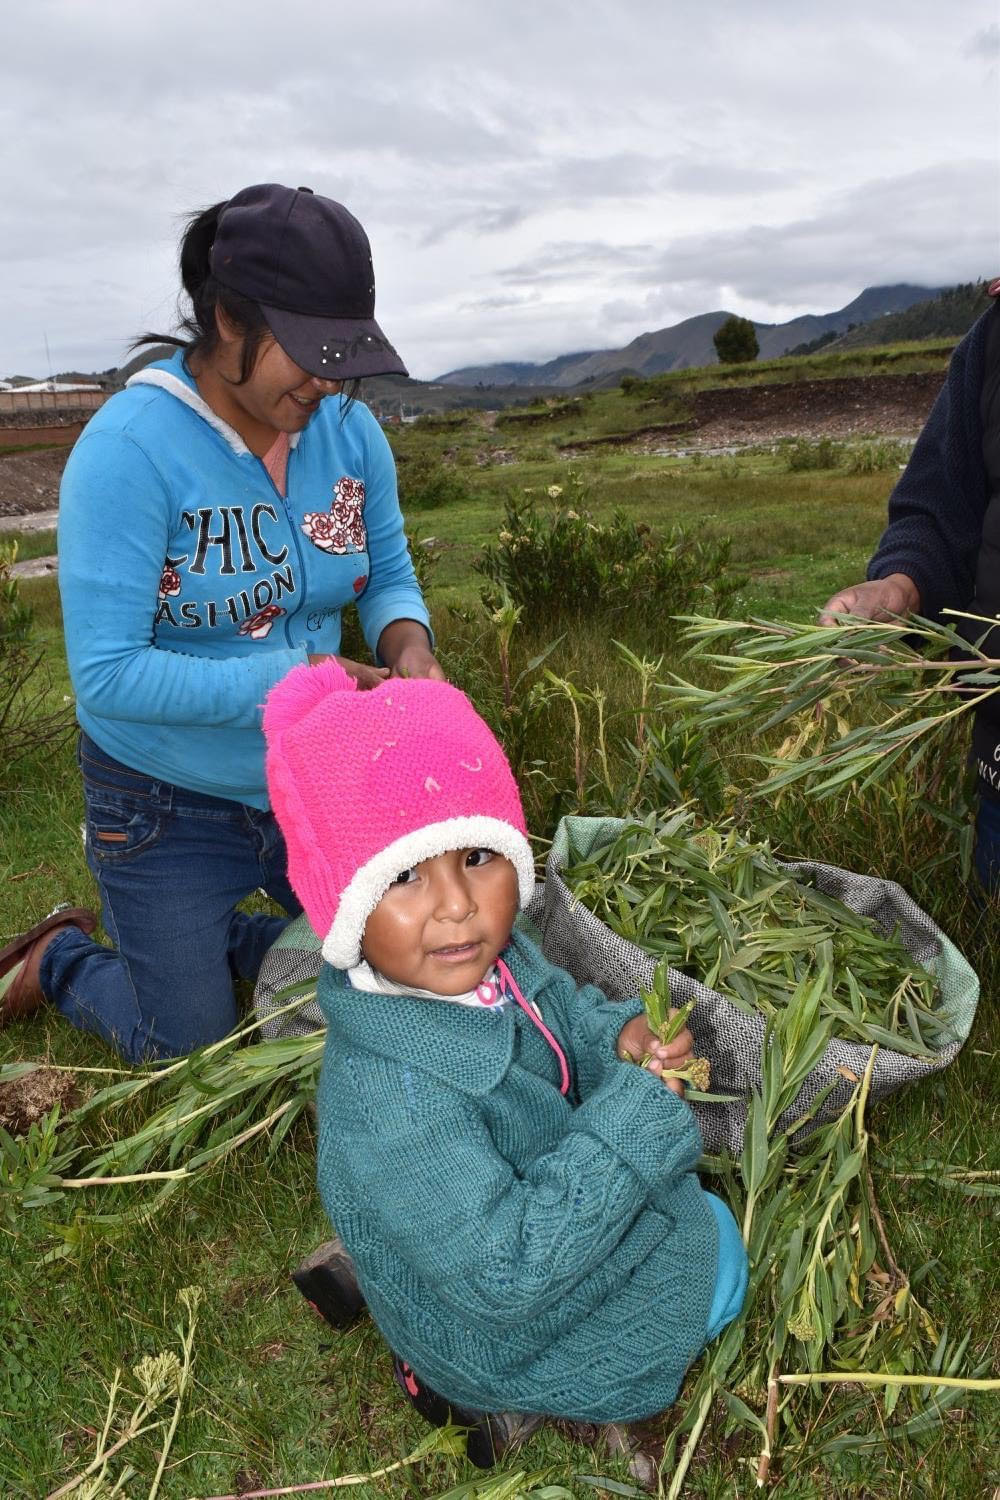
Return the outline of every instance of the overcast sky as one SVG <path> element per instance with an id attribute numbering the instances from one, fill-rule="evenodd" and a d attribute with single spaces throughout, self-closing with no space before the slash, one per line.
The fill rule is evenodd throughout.
<path id="1" fill-rule="evenodd" d="M 115 366 L 138 331 L 171 328 L 176 309 L 176 240 L 184 214 L 257 180 L 304 184 L 348 204 L 373 240 L 379 320 L 415 375 L 427 379 L 457 365 L 623 345 L 638 334 L 720 307 L 766 322 L 842 307 L 867 285 L 906 281 L 935 286 L 1000 274 L 998 110 L 1000 95 L 1000 0 L 840 0 L 834 5 L 788 0 L 411 0 L 303 0 L 294 7 L 248 0 L 37 0 L 5 7 L 0 75 L 3 234 L 0 238 L 0 373 L 47 374 L 46 336 L 53 370 Z"/>

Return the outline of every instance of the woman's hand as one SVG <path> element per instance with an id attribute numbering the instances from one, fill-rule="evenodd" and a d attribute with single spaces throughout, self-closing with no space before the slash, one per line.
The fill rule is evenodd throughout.
<path id="1" fill-rule="evenodd" d="M 389 675 L 395 677 L 428 678 L 438 680 L 446 680 L 445 673 L 433 654 L 427 646 L 416 645 L 404 649 L 394 661 Z"/>
<path id="2" fill-rule="evenodd" d="M 644 1014 L 639 1014 L 625 1024 L 619 1034 L 616 1046 L 617 1054 L 621 1060 L 642 1063 L 646 1057 L 645 1067 L 655 1074 L 661 1075 L 664 1070 L 685 1068 L 693 1059 L 694 1039 L 689 1029 L 683 1028 L 670 1042 L 662 1043 L 650 1028 Z M 681 1078 L 663 1078 L 664 1085 L 680 1096 L 684 1095 L 684 1083 Z"/>
<path id="3" fill-rule="evenodd" d="M 316 666 L 328 660 L 336 660 L 348 675 L 355 679 L 360 690 L 366 690 L 376 687 L 390 675 L 388 668 L 355 661 L 342 656 L 325 653 L 318 653 L 309 656 L 309 666 Z"/>
<path id="4" fill-rule="evenodd" d="M 401 619 L 392 622 L 382 630 L 378 643 L 378 656 L 388 665 L 388 675 L 395 677 L 427 678 L 446 681 L 446 675 L 432 652 L 428 635 L 423 625 L 413 620 Z"/>

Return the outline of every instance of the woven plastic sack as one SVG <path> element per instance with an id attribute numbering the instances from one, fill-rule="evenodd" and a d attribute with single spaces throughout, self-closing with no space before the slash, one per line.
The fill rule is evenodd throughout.
<path id="1" fill-rule="evenodd" d="M 289 987 L 317 980 L 322 966 L 321 944 L 304 913 L 287 925 L 278 939 L 266 952 L 259 971 L 254 994 L 254 1004 L 262 1038 L 300 1037 L 326 1027 L 317 999 L 313 998 L 297 1009 L 288 1010 L 290 998 L 285 992 Z"/>
<path id="2" fill-rule="evenodd" d="M 776 861 L 793 876 L 872 919 L 888 936 L 896 931 L 910 955 L 935 976 L 940 989 L 939 1010 L 951 1037 L 931 1062 L 880 1047 L 873 1069 L 870 1098 L 877 1098 L 944 1068 L 953 1060 L 970 1033 L 979 994 L 979 978 L 957 948 L 898 884 L 819 863 Z M 596 846 L 616 837 L 628 825 L 617 819 L 572 817 L 561 820 L 548 858 L 542 910 L 533 913 L 547 957 L 582 982 L 597 984 L 612 999 L 624 999 L 651 985 L 657 960 L 618 935 L 574 899 L 559 872 L 568 865 L 589 857 Z M 760 1061 L 765 1028 L 764 1017 L 746 1015 L 723 996 L 677 970 L 670 969 L 671 996 L 675 1006 L 695 1001 L 688 1024 L 695 1039 L 695 1053 L 710 1058 L 712 1092 L 737 1096 L 733 1103 L 692 1103 L 708 1151 L 741 1151 L 747 1098 L 761 1086 Z M 832 1082 L 835 1087 L 816 1115 L 816 1123 L 840 1115 L 855 1087 L 838 1069 L 862 1077 L 872 1049 L 863 1043 L 834 1039 L 780 1124 L 790 1123 Z"/>
<path id="3" fill-rule="evenodd" d="M 945 1068 L 957 1054 L 971 1030 L 979 992 L 979 979 L 961 953 L 898 884 L 818 863 L 777 861 L 788 872 L 874 920 L 888 936 L 896 930 L 911 956 L 936 976 L 940 991 L 940 1012 L 951 1036 L 946 1046 L 929 1062 L 880 1048 L 872 1071 L 872 1099 Z M 545 885 L 538 885 L 524 916 L 549 961 L 567 970 L 578 982 L 598 985 L 612 1000 L 624 1000 L 651 986 L 657 960 L 624 938 L 574 900 L 560 873 L 567 864 L 588 858 L 597 845 L 617 836 L 626 825 L 617 819 L 572 817 L 561 820 L 547 861 Z M 747 1099 L 760 1087 L 760 1062 L 765 1026 L 763 1017 L 746 1015 L 721 995 L 677 970 L 669 971 L 674 1005 L 695 1001 L 689 1021 L 697 1053 L 711 1059 L 713 1092 L 736 1096 L 731 1103 L 693 1103 L 707 1151 L 741 1151 Z M 285 987 L 317 978 L 321 965 L 320 943 L 303 916 L 291 922 L 264 958 L 254 999 L 264 1037 L 304 1035 L 325 1024 L 315 999 L 290 1015 L 277 1013 L 288 1003 Z M 860 1079 L 869 1061 L 869 1045 L 835 1038 L 781 1123 L 791 1123 L 830 1082 L 834 1087 L 815 1119 L 836 1118 L 849 1100 L 853 1086 L 839 1068 Z"/>

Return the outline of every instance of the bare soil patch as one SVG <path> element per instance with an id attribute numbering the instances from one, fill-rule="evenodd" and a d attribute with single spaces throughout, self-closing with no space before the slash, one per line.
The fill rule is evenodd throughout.
<path id="1" fill-rule="evenodd" d="M 698 441 L 714 445 L 724 442 L 758 442 L 781 436 L 847 438 L 880 435 L 915 435 L 923 425 L 943 382 L 938 372 L 905 375 L 885 375 L 798 382 L 734 389 L 714 388 L 695 395 L 694 416 Z"/>

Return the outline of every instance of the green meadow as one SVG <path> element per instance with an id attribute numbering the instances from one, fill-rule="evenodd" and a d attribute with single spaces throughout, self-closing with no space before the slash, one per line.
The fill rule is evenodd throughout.
<path id="1" fill-rule="evenodd" d="M 174 1193 L 162 1213 L 146 1219 L 149 1185 L 86 1190 L 29 1208 L 17 1196 L 39 1138 L 5 1139 L 0 1184 L 5 1266 L 0 1283 L 0 1494 L 30 1500 L 49 1495 L 89 1468 L 101 1440 L 117 1371 L 121 1382 L 105 1444 L 124 1436 L 139 1398 L 134 1366 L 145 1357 L 181 1348 L 179 1290 L 201 1287 L 188 1388 L 157 1492 L 166 1497 L 214 1497 L 370 1474 L 411 1454 L 429 1432 L 393 1386 L 390 1357 L 371 1322 L 338 1334 L 314 1317 L 287 1275 L 329 1233 L 314 1186 L 314 1128 L 305 1114 L 273 1154 L 259 1137 Z M 714 588 L 730 618 L 809 619 L 836 587 L 861 578 L 906 447 L 874 437 L 824 447 L 783 442 L 716 456 L 573 444 L 683 420 L 706 372 L 685 372 L 559 404 L 507 411 L 491 426 L 481 413 L 450 414 L 393 431 L 405 515 L 433 613 L 441 661 L 503 733 L 521 782 L 540 861 L 560 813 L 624 807 L 634 771 L 626 726 L 634 722 L 636 685 L 614 641 L 687 676 L 679 630 L 645 594 L 605 615 L 566 578 L 564 619 L 552 600 L 515 618 L 483 605 L 477 564 L 497 545 L 511 508 L 529 505 L 541 525 L 566 509 L 599 527 L 620 513 L 658 538 L 676 529 L 706 548 L 730 546 L 702 600 L 710 613 Z M 862 796 L 851 789 L 819 806 L 800 793 L 746 812 L 738 791 L 753 782 L 755 742 L 730 731 L 691 746 L 688 760 L 663 769 L 658 791 L 720 800 L 787 856 L 815 857 L 901 881 L 964 951 L 983 979 L 976 1028 L 948 1071 L 869 1108 L 881 1216 L 895 1261 L 907 1269 L 936 1333 L 971 1334 L 963 1368 L 997 1374 L 1000 1273 L 995 1186 L 999 1178 L 996 912 L 971 890 L 963 860 L 969 814 L 958 744 L 916 788 L 898 777 Z M 832 1442 L 841 1397 L 831 1389 L 773 1460 L 769 1490 L 788 1499 L 984 1495 L 1000 1484 L 1000 1431 L 995 1394 L 964 1393 L 928 1430 L 900 1435 L 883 1388 L 853 1392 L 848 1430 L 869 1435 L 861 1446 Z M 52 752 L 33 752 L 0 773 L 0 934 L 15 934 L 60 901 L 95 903 L 80 840 L 81 803 L 70 736 Z M 547 1426 L 491 1476 L 444 1451 L 344 1489 L 360 1496 L 523 1495 L 638 1495 L 625 1458 Z M 45 1016 L 0 1032 L 0 1064 L 32 1059 L 72 1071 L 78 1099 L 108 1080 L 117 1060 L 105 1048 Z M 759 1444 L 733 1428 L 721 1403 L 710 1414 L 683 1493 L 718 1498 L 755 1493 Z M 734 371 L 739 382 L 944 368 L 947 345 L 826 355 Z M 70 692 L 62 653 L 57 585 L 46 579 L 20 584 L 49 680 L 36 711 L 61 709 Z M 163 1423 L 122 1443 L 99 1490 L 79 1485 L 74 1494 L 147 1496 L 164 1446 Z M 655 1455 L 673 1419 L 668 1413 L 648 1436 Z M 601 763 L 598 698 L 610 752 Z M 740 1400 L 759 1409 L 763 1392 L 738 1391 Z M 362 650 L 351 625 L 344 651 Z M 123 1224 L 93 1218 L 127 1210 Z M 528 1476 L 501 1491 L 499 1476 Z"/>

